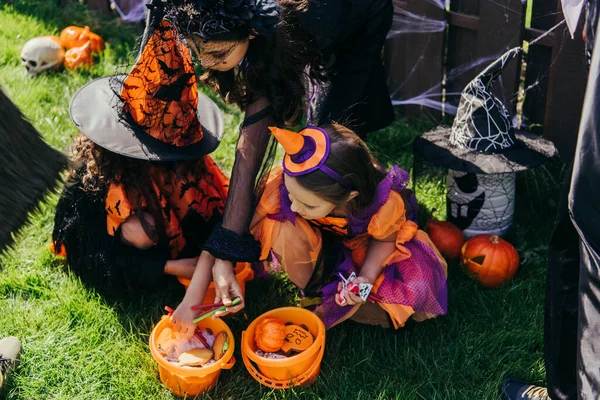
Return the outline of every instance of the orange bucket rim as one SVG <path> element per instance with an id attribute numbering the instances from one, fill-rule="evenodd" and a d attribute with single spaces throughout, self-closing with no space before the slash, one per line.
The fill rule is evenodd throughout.
<path id="1" fill-rule="evenodd" d="M 256 381 L 265 386 L 276 389 L 288 389 L 293 387 L 302 386 L 313 381 L 313 380 L 317 378 L 320 373 L 322 360 L 324 355 L 324 343 L 321 347 L 316 359 L 314 363 L 307 370 L 297 377 L 284 381 L 270 378 L 261 373 L 252 363 L 252 361 L 245 352 L 242 351 L 242 358 L 247 370 Z M 242 341 L 244 341 L 245 330 L 242 334 Z"/>
<path id="2" fill-rule="evenodd" d="M 282 367 L 291 362 L 300 362 L 311 357 L 324 347 L 326 335 L 325 334 L 326 330 L 323 322 L 312 312 L 299 307 L 281 307 L 266 312 L 255 318 L 246 330 L 242 331 L 241 352 L 251 360 L 258 364 L 268 367 Z M 263 318 L 284 312 L 292 312 L 290 311 L 299 312 L 305 314 L 311 318 L 314 318 L 317 323 L 318 331 L 313 343 L 307 349 L 300 353 L 284 359 L 269 359 L 260 356 L 253 351 L 250 343 L 253 339 L 253 334 L 257 324 Z M 243 337 L 247 337 L 246 341 Z"/>
<path id="3" fill-rule="evenodd" d="M 235 344 L 235 340 L 232 332 L 225 322 L 219 318 L 212 320 L 210 318 L 199 322 L 197 325 L 202 327 L 204 321 L 206 324 L 213 323 L 222 324 L 223 330 L 227 332 L 230 341 L 228 349 L 221 359 L 217 361 L 213 364 L 208 366 L 199 368 L 185 367 L 181 367 L 171 363 L 164 357 L 158 353 L 157 345 L 155 342 L 158 335 L 167 325 L 171 325 L 167 315 L 164 315 L 158 323 L 156 324 L 151 333 L 149 343 L 152 356 L 156 360 L 160 367 L 167 369 L 169 372 L 183 376 L 205 376 L 226 369 L 230 369 L 236 361 L 233 355 Z M 211 327 L 210 329 L 214 331 L 215 329 Z M 163 328 L 158 331 L 159 327 Z"/>
<path id="4" fill-rule="evenodd" d="M 254 271 L 253 271 L 250 263 L 245 262 L 241 263 L 236 263 L 236 269 L 238 265 L 242 263 L 243 267 L 240 271 L 236 273 L 236 280 L 241 281 L 239 280 L 248 281 L 254 279 Z M 192 279 L 190 279 L 177 276 L 177 280 L 182 284 L 187 287 Z M 210 281 L 209 287 L 214 288 L 214 281 Z"/>

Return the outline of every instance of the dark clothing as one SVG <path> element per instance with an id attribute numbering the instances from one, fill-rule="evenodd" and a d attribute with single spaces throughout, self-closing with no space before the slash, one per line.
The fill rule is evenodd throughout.
<path id="1" fill-rule="evenodd" d="M 313 37 L 328 67 L 328 82 L 314 86 L 309 83 L 307 93 L 308 110 L 307 123 L 311 125 L 322 125 L 333 121 L 344 124 L 364 137 L 369 132 L 384 128 L 393 121 L 394 115 L 381 57 L 383 45 L 393 19 L 393 8 L 391 0 L 332 0 L 324 1 L 314 0 L 309 2 L 309 8 L 299 16 L 304 30 Z M 218 258 L 231 261 L 243 259 L 252 261 L 248 254 L 254 252 L 242 250 L 250 248 L 248 230 L 251 217 L 255 183 L 261 167 L 271 135 L 267 127 L 275 124 L 274 115 L 266 115 L 261 119 L 253 119 L 253 115 L 259 113 L 269 105 L 257 101 L 249 106 L 246 111 L 246 123 L 241 127 L 229 192 L 221 230 L 210 236 L 206 249 Z M 227 237 L 227 246 L 221 246 L 216 239 Z"/>
<path id="2" fill-rule="evenodd" d="M 586 37 L 586 54 L 592 63 L 588 81 L 573 170 L 567 180 L 567 188 L 562 194 L 557 215 L 557 222 L 548 251 L 547 289 L 545 323 L 545 356 L 548 392 L 553 400 L 576 399 L 596 399 L 599 392 L 600 375 L 599 364 L 600 353 L 594 345 L 600 337 L 600 285 L 598 263 L 598 246 L 600 239 L 597 223 L 600 219 L 600 211 L 597 206 L 600 160 L 600 149 L 598 143 L 600 128 L 597 124 L 597 116 L 600 111 L 600 93 L 598 85 L 600 50 L 595 42 L 598 17 L 598 0 L 588 2 L 585 31 Z"/>
<path id="3" fill-rule="evenodd" d="M 560 198 L 553 232 L 548 248 L 548 258 L 546 284 L 546 294 L 544 328 L 544 350 L 547 386 L 551 399 L 558 400 L 575 399 L 577 391 L 576 384 L 576 370 L 578 301 L 579 275 L 579 238 L 571 220 L 568 208 L 568 198 L 571 174 L 569 173 L 566 178 Z"/>
<path id="4" fill-rule="evenodd" d="M 598 208 L 600 155 L 599 140 L 600 129 L 597 118 L 600 112 L 600 94 L 598 81 L 600 58 L 600 49 L 596 40 L 600 0 L 590 0 L 587 5 L 586 25 L 584 29 L 588 62 L 592 62 L 581 121 L 573 172 L 569 175 L 559 203 L 555 227 L 548 251 L 545 321 L 545 357 L 548 392 L 552 400 L 577 399 L 596 399 L 600 390 L 600 350 L 593 345 L 600 339 L 600 291 L 598 246 L 600 242 L 600 231 L 598 227 L 600 212 Z"/>
<path id="5" fill-rule="evenodd" d="M 120 228 L 114 236 L 109 235 L 107 229 L 107 214 L 105 210 L 107 190 L 85 191 L 82 186 L 81 177 L 78 173 L 66 186 L 57 205 L 53 235 L 53 240 L 57 249 L 64 245 L 70 270 L 79 277 L 85 285 L 92 287 L 102 294 L 111 297 L 120 297 L 154 292 L 164 287 L 170 277 L 164 274 L 165 263 L 171 258 L 171 251 L 168 240 L 164 238 L 148 250 L 141 250 L 125 244 L 120 238 Z M 187 244 L 179 254 L 178 258 L 198 257 L 201 252 L 201 245 L 220 218 L 206 222 L 201 216 L 192 213 L 181 221 Z"/>
<path id="6" fill-rule="evenodd" d="M 390 0 L 359 1 L 355 0 L 330 0 L 326 2 L 310 2 L 308 10 L 300 16 L 303 27 L 315 40 L 318 47 L 325 55 L 324 59 L 332 58 L 332 65 L 328 68 L 329 78 L 328 82 L 309 88 L 309 108 L 308 123 L 314 125 L 322 125 L 332 121 L 342 123 L 362 135 L 385 127 L 393 121 L 394 115 L 381 57 L 384 42 L 392 23 L 393 15 L 393 6 Z"/>
<path id="7" fill-rule="evenodd" d="M 596 40 L 593 46 L 592 59 L 582 114 L 569 197 L 569 208 L 572 220 L 579 234 L 581 255 L 579 298 L 579 321 L 577 375 L 579 399 L 597 399 L 600 392 L 600 333 L 600 230 L 598 224 L 600 220 L 600 54 L 600 41 Z M 591 8 L 598 7 L 598 0 L 590 2 Z M 600 32 L 596 26 L 596 38 Z"/>

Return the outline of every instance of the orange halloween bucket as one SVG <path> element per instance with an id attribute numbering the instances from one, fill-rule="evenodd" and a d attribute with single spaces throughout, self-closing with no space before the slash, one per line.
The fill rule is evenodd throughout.
<path id="1" fill-rule="evenodd" d="M 211 365 L 199 368 L 181 367 L 171 363 L 158 352 L 159 340 L 160 333 L 166 328 L 171 328 L 172 326 L 168 316 L 163 316 L 151 333 L 149 342 L 151 354 L 157 362 L 161 381 L 171 392 L 178 396 L 195 396 L 212 388 L 217 384 L 220 373 L 224 369 L 231 369 L 235 363 L 235 358 L 233 357 L 234 345 L 234 340 L 232 332 L 226 324 L 220 319 L 216 319 L 208 318 L 198 322 L 197 326 L 202 329 L 210 328 L 215 334 L 222 331 L 227 333 L 229 340 L 229 346 L 222 358 Z"/>
<path id="2" fill-rule="evenodd" d="M 242 295 L 245 296 L 245 289 L 246 281 L 252 280 L 254 277 L 254 272 L 251 267 L 250 263 L 237 263 L 234 270 L 236 274 L 236 278 L 240 286 L 242 291 Z M 214 302 L 215 294 L 215 289 L 214 282 L 211 282 L 203 300 L 203 304 L 210 304 Z M 187 290 L 190 283 L 190 279 L 178 277 L 178 281 L 184 285 Z"/>
<path id="3" fill-rule="evenodd" d="M 319 374 L 325 346 L 325 327 L 322 321 L 313 313 L 305 309 L 294 307 L 283 307 L 266 312 L 254 320 L 242 334 L 241 352 L 245 366 L 254 379 L 266 386 L 278 389 L 284 389 L 311 383 Z M 300 353 L 284 359 L 268 359 L 256 354 L 257 347 L 254 340 L 255 330 L 259 321 L 266 317 L 275 317 L 286 323 L 291 322 L 296 325 L 305 325 L 313 336 L 314 341 L 307 349 Z"/>

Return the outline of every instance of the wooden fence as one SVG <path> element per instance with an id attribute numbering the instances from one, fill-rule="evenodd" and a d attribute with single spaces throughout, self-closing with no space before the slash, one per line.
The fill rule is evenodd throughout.
<path id="1" fill-rule="evenodd" d="M 559 0 L 533 0 L 530 26 L 526 26 L 526 6 L 519 0 L 450 0 L 449 11 L 442 7 L 434 0 L 393 0 L 396 12 L 407 13 L 438 21 L 446 21 L 446 28 L 437 32 L 392 34 L 386 43 L 385 59 L 389 85 L 395 99 L 413 99 L 429 91 L 428 100 L 442 103 L 447 110 L 458 103 L 459 98 L 456 94 L 495 57 L 507 50 L 537 38 L 563 19 Z M 555 143 L 564 160 L 573 156 L 585 88 L 587 73 L 582 35 L 583 21 L 580 21 L 575 38 L 571 39 L 565 23 L 524 52 L 521 59 L 508 65 L 494 90 L 510 111 L 522 116 L 523 128 L 543 135 Z M 442 113 L 438 110 L 417 105 L 405 105 L 405 113 L 411 117 L 424 113 L 437 120 Z M 477 65 L 465 73 L 455 76 L 454 72 L 469 64 Z M 397 14 L 395 24 L 402 28 L 402 15 Z"/>

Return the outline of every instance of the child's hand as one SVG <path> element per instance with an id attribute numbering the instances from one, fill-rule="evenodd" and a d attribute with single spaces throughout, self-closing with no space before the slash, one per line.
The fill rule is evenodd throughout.
<path id="1" fill-rule="evenodd" d="M 353 293 L 346 289 L 342 289 L 342 284 L 341 281 L 338 285 L 338 293 L 335 297 L 335 300 L 338 305 L 342 306 L 360 304 L 364 303 L 361 297 L 357 294 Z M 356 284 L 365 283 L 371 284 L 370 279 L 360 276 L 355 279 L 352 282 Z"/>
<path id="2" fill-rule="evenodd" d="M 182 302 L 172 314 L 170 320 L 174 326 L 174 330 L 180 332 L 185 339 L 193 337 L 196 329 L 196 325 L 192 322 L 194 318 L 195 312 L 191 309 L 191 305 L 186 303 L 187 302 Z"/>
<path id="3" fill-rule="evenodd" d="M 244 308 L 245 306 L 241 288 L 236 278 L 232 262 L 217 259 L 212 269 L 213 278 L 215 285 L 215 293 L 216 291 L 215 303 L 222 302 L 227 308 L 226 310 L 216 312 L 213 318 L 219 318 L 231 313 L 235 313 Z M 232 301 L 237 298 L 241 298 L 241 302 L 234 306 L 231 306 Z"/>

